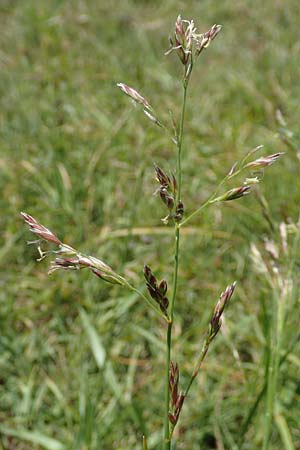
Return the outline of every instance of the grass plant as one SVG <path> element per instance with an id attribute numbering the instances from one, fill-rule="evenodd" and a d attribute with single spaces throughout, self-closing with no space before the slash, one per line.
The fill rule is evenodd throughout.
<path id="1" fill-rule="evenodd" d="M 56 256 L 50 265 L 49 274 L 59 269 L 68 270 L 89 269 L 94 275 L 109 283 L 123 286 L 133 291 L 145 300 L 149 307 L 167 323 L 166 336 L 165 381 L 165 397 L 163 443 L 164 450 L 171 450 L 173 436 L 183 405 L 193 383 L 199 373 L 211 343 L 221 329 L 223 312 L 235 289 L 236 282 L 228 286 L 222 294 L 213 312 L 203 346 L 185 390 L 179 392 L 179 366 L 172 359 L 172 334 L 174 322 L 174 310 L 178 284 L 180 252 L 180 233 L 182 226 L 210 205 L 236 200 L 248 195 L 254 186 L 259 183 L 260 171 L 276 162 L 282 153 L 271 154 L 249 161 L 261 147 L 257 147 L 246 155 L 240 162 L 235 162 L 214 193 L 199 207 L 184 219 L 184 204 L 182 200 L 182 156 L 188 85 L 192 74 L 195 62 L 221 31 L 221 25 L 214 25 L 205 33 L 199 34 L 192 20 L 183 20 L 179 15 L 175 25 L 174 40 L 170 39 L 171 47 L 167 53 L 176 52 L 183 67 L 182 85 L 183 95 L 180 123 L 178 128 L 172 112 L 173 137 L 172 130 L 159 119 L 149 102 L 136 90 L 123 83 L 118 83 L 118 87 L 136 104 L 141 107 L 143 112 L 151 122 L 170 135 L 172 143 L 177 147 L 176 172 L 169 175 L 159 166 L 155 166 L 156 178 L 160 186 L 158 191 L 161 199 L 169 214 L 161 220 L 166 225 L 174 223 L 174 262 L 172 291 L 170 304 L 167 296 L 168 284 L 165 279 L 159 283 L 148 264 L 144 266 L 144 275 L 148 291 L 153 301 L 149 300 L 141 291 L 132 285 L 130 281 L 118 274 L 109 266 L 98 258 L 82 254 L 77 250 L 64 243 L 51 231 L 27 213 L 20 213 L 30 230 L 38 238 L 28 244 L 36 244 L 40 255 L 39 261 L 51 255 Z M 274 407 L 274 401 L 278 375 L 281 335 L 284 321 L 283 314 L 283 300 L 277 299 L 278 309 L 275 322 L 272 328 L 276 326 L 276 343 L 271 347 L 276 349 L 271 352 L 267 395 L 266 432 L 263 450 L 267 450 Z M 250 173 L 241 186 L 234 187 L 222 193 L 219 192 L 224 184 L 245 171 Z M 44 242 L 54 244 L 59 250 L 44 250 L 42 246 Z M 101 366 L 103 357 L 98 353 L 99 365 Z M 147 437 L 143 436 L 143 446 L 147 445 Z M 90 332 L 93 340 L 94 333 Z"/>
<path id="2" fill-rule="evenodd" d="M 188 17 L 201 17 L 204 29 L 216 20 L 225 26 L 215 42 L 197 58 L 189 84 L 185 88 L 178 65 L 185 71 L 190 64 L 176 63 L 176 50 L 162 62 L 161 53 L 167 33 L 164 25 L 171 22 L 179 5 L 169 1 L 163 7 L 153 2 L 116 2 L 108 8 L 85 0 L 71 9 L 67 2 L 32 2 L 1 4 L 2 41 L 1 78 L 2 106 L 1 165 L 3 245 L 0 254 L 2 266 L 1 318 L 0 449 L 161 449 L 163 424 L 164 448 L 171 448 L 220 449 L 292 449 L 300 447 L 298 402 L 299 336 L 296 328 L 299 309 L 298 255 L 299 229 L 298 218 L 299 190 L 296 182 L 299 172 L 297 118 L 299 112 L 297 83 L 296 2 L 258 4 L 252 8 L 242 2 L 211 5 L 188 2 L 182 13 Z M 16 217 L 19 209 L 31 212 L 24 217 L 35 233 L 46 231 L 34 216 L 58 233 L 57 243 L 40 251 L 55 251 L 53 269 L 87 268 L 79 274 L 69 269 L 62 278 L 57 273 L 46 279 L 43 263 L 33 264 L 36 252 L 24 248 L 24 234 Z M 138 88 L 156 107 L 141 118 L 142 102 L 133 110 L 116 90 L 115 83 L 121 79 Z M 226 314 L 219 337 L 209 351 L 210 357 L 202 364 L 211 337 L 219 327 L 219 315 L 232 288 L 224 289 L 230 279 L 239 281 L 233 303 Z M 157 195 L 153 196 L 153 163 L 156 177 L 162 176 L 171 182 L 169 190 L 159 182 Z M 271 165 L 284 150 L 286 156 L 268 170 L 261 184 L 262 168 Z M 146 294 L 141 268 L 144 263 L 148 289 Z M 166 209 L 169 224 L 159 222 Z M 112 26 L 102 27 L 103 16 Z M 116 45 L 120 31 L 123 37 L 121 45 Z M 172 190 L 173 172 L 178 186 Z M 213 303 L 223 290 L 217 308 Z"/>

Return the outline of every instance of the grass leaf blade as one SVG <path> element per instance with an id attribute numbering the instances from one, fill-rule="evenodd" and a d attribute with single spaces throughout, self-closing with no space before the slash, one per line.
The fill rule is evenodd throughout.
<path id="1" fill-rule="evenodd" d="M 80 315 L 82 322 L 84 328 L 88 337 L 91 349 L 99 369 L 103 368 L 105 361 L 106 357 L 106 353 L 105 349 L 102 344 L 99 336 L 93 325 L 91 323 L 88 316 L 84 310 L 80 310 Z"/>

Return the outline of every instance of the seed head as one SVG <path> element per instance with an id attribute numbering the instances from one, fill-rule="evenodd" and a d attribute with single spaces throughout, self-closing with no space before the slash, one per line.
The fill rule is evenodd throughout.
<path id="1" fill-rule="evenodd" d="M 174 198 L 172 194 L 169 194 L 169 193 L 165 187 L 161 187 L 159 191 L 160 195 L 160 197 L 163 202 L 171 212 L 172 208 L 173 210 L 174 204 Z"/>
<path id="2" fill-rule="evenodd" d="M 232 296 L 236 286 L 236 282 L 233 283 L 227 287 L 225 291 L 221 293 L 220 297 L 215 307 L 213 315 L 211 321 L 210 320 L 209 339 L 211 340 L 216 336 L 221 326 L 222 322 L 221 318 L 225 308 Z"/>
<path id="3" fill-rule="evenodd" d="M 278 158 L 282 156 L 284 153 L 285 152 L 280 152 L 278 153 L 272 154 L 265 157 L 261 157 L 254 161 L 250 162 L 247 164 L 246 164 L 245 168 L 261 168 L 266 167 L 271 165 L 278 160 Z"/>
<path id="4" fill-rule="evenodd" d="M 169 420 L 171 423 L 171 424 L 175 426 L 177 424 L 182 407 L 185 399 L 185 396 L 183 392 L 180 392 L 179 396 L 178 397 L 176 405 L 174 409 L 174 413 L 169 412 L 168 415 Z"/>
<path id="5" fill-rule="evenodd" d="M 167 282 L 166 280 L 162 280 L 159 285 L 158 289 L 160 294 L 164 297 L 166 295 L 168 286 L 167 287 Z"/>
<path id="6" fill-rule="evenodd" d="M 160 167 L 156 165 L 155 167 L 156 177 L 157 181 L 161 184 L 160 185 L 166 188 L 169 188 L 171 181 L 169 177 Z"/>
<path id="7" fill-rule="evenodd" d="M 176 207 L 176 211 L 174 217 L 174 218 L 176 222 L 180 222 L 182 219 L 184 212 L 184 205 L 182 201 L 179 201 Z"/>
<path id="8" fill-rule="evenodd" d="M 234 174 L 237 168 L 238 164 L 239 163 L 235 162 L 228 173 L 227 176 L 229 178 Z"/>
<path id="9" fill-rule="evenodd" d="M 165 54 L 167 55 L 174 50 L 176 51 L 182 63 L 185 67 L 189 62 L 191 58 L 193 43 L 194 35 L 196 31 L 193 20 L 190 21 L 186 20 L 182 20 L 180 14 L 177 19 L 175 24 L 174 41 L 170 38 L 171 47 Z"/>
<path id="10" fill-rule="evenodd" d="M 148 101 L 133 88 L 128 86 L 128 85 L 122 83 L 118 83 L 117 85 L 121 90 L 123 92 L 127 95 L 133 100 L 137 103 L 141 104 L 147 109 L 151 109 L 151 107 Z"/>
<path id="11" fill-rule="evenodd" d="M 66 270 L 79 270 L 81 267 L 78 257 L 70 258 L 64 258 L 58 257 L 60 258 L 55 258 L 55 260 L 51 261 L 50 266 L 48 273 L 50 274 L 57 270 L 61 269 Z"/>
<path id="12" fill-rule="evenodd" d="M 55 258 L 50 264 L 50 267 L 48 273 L 50 274 L 57 270 L 61 269 L 66 270 L 78 270 L 87 268 L 91 270 L 96 276 L 110 283 L 124 285 L 124 280 L 120 276 L 113 271 L 111 267 L 110 267 L 102 261 L 97 258 L 90 256 L 84 256 L 77 252 L 75 257 L 68 257 L 64 256 Z"/>
<path id="13" fill-rule="evenodd" d="M 175 408 L 178 398 L 178 393 L 179 375 L 179 371 L 178 364 L 171 361 L 170 365 L 169 374 L 169 386 L 171 402 L 172 407 Z"/>
<path id="14" fill-rule="evenodd" d="M 162 221 L 167 224 L 169 219 L 172 218 L 176 219 L 176 214 L 171 213 L 175 204 L 175 200 L 177 189 L 177 182 L 173 173 L 170 178 L 159 166 L 155 166 L 156 178 L 160 185 L 159 189 L 155 192 L 159 192 L 162 202 L 166 205 L 169 210 L 169 213 Z"/>
<path id="15" fill-rule="evenodd" d="M 177 423 L 182 407 L 185 397 L 183 392 L 178 393 L 179 381 L 179 371 L 178 364 L 172 361 L 170 362 L 169 377 L 169 384 L 170 398 L 172 410 L 173 411 L 168 413 L 169 420 L 174 426 Z"/>
<path id="16" fill-rule="evenodd" d="M 25 213 L 21 213 L 21 215 L 29 226 L 31 231 L 37 235 L 42 240 L 57 244 L 60 248 L 55 251 L 42 251 L 38 244 L 38 249 L 41 257 L 39 260 L 50 254 L 61 255 L 50 262 L 50 267 L 48 273 L 50 274 L 57 270 L 78 270 L 86 268 L 90 269 L 95 275 L 110 283 L 124 285 L 125 281 L 122 277 L 113 271 L 111 267 L 99 259 L 91 256 L 82 255 L 76 250 L 68 245 L 61 242 L 54 233 L 53 233 L 47 228 L 42 225 L 35 219 L 31 216 Z"/>
<path id="17" fill-rule="evenodd" d="M 221 196 L 218 197 L 214 199 L 214 202 L 229 201 L 241 198 L 242 197 L 243 197 L 251 192 L 251 186 L 247 185 L 243 186 L 242 186 L 235 188 L 234 188 L 228 191 Z"/>
<path id="18" fill-rule="evenodd" d="M 181 62 L 184 66 L 184 79 L 186 84 L 190 77 L 193 67 L 193 62 L 197 56 L 201 53 L 204 48 L 207 48 L 219 33 L 221 29 L 221 25 L 213 25 L 208 31 L 203 34 L 197 34 L 196 31 L 197 31 L 193 20 L 182 20 L 180 14 L 175 22 L 174 38 L 170 38 L 170 49 L 165 54 L 167 55 L 174 51 L 176 52 Z"/>
<path id="19" fill-rule="evenodd" d="M 196 44 L 196 56 L 197 56 L 201 53 L 203 49 L 206 49 L 219 33 L 221 31 L 222 27 L 221 25 L 214 24 L 206 33 L 195 36 Z"/>
<path id="20" fill-rule="evenodd" d="M 40 239 L 46 241 L 59 245 L 63 244 L 53 232 L 44 226 L 39 223 L 38 221 L 28 214 L 21 211 L 21 215 L 29 227 L 30 231 L 37 235 Z"/>
<path id="21" fill-rule="evenodd" d="M 144 276 L 146 281 L 146 285 L 149 293 L 152 298 L 157 302 L 162 312 L 167 315 L 167 311 L 169 303 L 168 299 L 166 296 L 168 286 L 167 285 L 167 280 L 162 280 L 159 284 L 157 279 L 148 265 L 144 265 Z"/>

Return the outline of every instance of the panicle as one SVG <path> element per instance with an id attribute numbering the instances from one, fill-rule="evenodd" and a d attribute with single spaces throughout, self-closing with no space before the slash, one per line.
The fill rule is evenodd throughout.
<path id="1" fill-rule="evenodd" d="M 170 219 L 174 219 L 176 222 L 180 222 L 182 219 L 184 211 L 184 207 L 182 201 L 179 200 L 177 204 L 175 205 L 176 196 L 177 192 L 177 181 L 173 173 L 171 177 L 170 177 L 158 166 L 156 164 L 155 169 L 156 175 L 156 179 L 160 185 L 158 191 L 161 199 L 164 204 L 169 210 L 169 214 L 164 218 L 162 220 L 166 225 Z"/>
<path id="2" fill-rule="evenodd" d="M 171 47 L 165 54 L 167 55 L 175 50 L 181 62 L 186 68 L 186 77 L 188 78 L 192 69 L 193 55 L 197 56 L 201 53 L 203 49 L 207 48 L 219 33 L 221 30 L 221 25 L 214 24 L 208 31 L 203 34 L 198 34 L 193 20 L 183 20 L 179 14 L 175 24 L 174 39 L 170 38 Z"/>
<path id="3" fill-rule="evenodd" d="M 172 361 L 170 362 L 169 377 L 169 386 L 171 405 L 172 411 L 168 412 L 169 421 L 175 426 L 179 418 L 180 413 L 184 402 L 185 396 L 183 392 L 178 393 L 179 381 L 179 371 L 178 364 Z"/>
<path id="4" fill-rule="evenodd" d="M 77 252 L 76 257 L 71 258 L 67 257 L 60 257 L 56 258 L 50 263 L 50 267 L 48 273 L 50 274 L 57 270 L 61 269 L 66 270 L 78 270 L 86 268 L 90 269 L 96 276 L 110 283 L 124 285 L 124 280 L 119 275 L 114 272 L 112 268 L 99 259 L 91 256 L 84 256 Z"/>
<path id="5" fill-rule="evenodd" d="M 162 280 L 159 284 L 157 279 L 148 265 L 144 265 L 144 275 L 146 282 L 147 289 L 150 295 L 158 304 L 162 312 L 167 316 L 167 313 L 169 302 L 168 298 L 166 296 L 167 290 L 168 288 L 166 280 Z"/>
<path id="6" fill-rule="evenodd" d="M 206 49 L 219 33 L 221 31 L 222 27 L 221 25 L 214 24 L 206 33 L 202 34 L 199 35 L 195 37 L 196 43 L 196 56 L 197 56 L 201 53 L 203 49 Z"/>
<path id="7" fill-rule="evenodd" d="M 191 55 L 193 39 L 193 35 L 196 30 L 194 26 L 194 21 L 182 21 L 181 16 L 179 15 L 175 24 L 175 48 L 180 59 L 183 65 L 187 65 L 189 61 Z"/>
<path id="8" fill-rule="evenodd" d="M 133 102 L 142 105 L 143 109 L 143 112 L 149 120 L 155 124 L 160 127 L 163 127 L 162 123 L 159 120 L 156 116 L 154 111 L 153 109 L 146 98 L 141 95 L 138 91 L 131 87 L 123 83 L 117 83 L 117 85 L 120 89 L 123 92 L 133 100 Z"/>
<path id="9" fill-rule="evenodd" d="M 111 283 L 124 285 L 125 281 L 122 277 L 114 272 L 111 267 L 99 259 L 91 256 L 82 255 L 76 250 L 70 246 L 60 241 L 54 233 L 44 226 L 39 223 L 38 221 L 28 214 L 21 212 L 21 215 L 25 221 L 29 226 L 30 230 L 39 237 L 40 240 L 50 242 L 58 245 L 59 249 L 55 251 L 42 251 L 39 244 L 39 240 L 34 242 L 38 244 L 38 250 L 41 257 L 39 260 L 50 254 L 60 255 L 50 262 L 50 266 L 48 272 L 50 274 L 59 269 L 66 270 L 79 270 L 84 268 L 88 268 L 97 276 L 106 281 Z"/>
<path id="10" fill-rule="evenodd" d="M 169 176 L 158 166 L 156 164 L 155 168 L 156 176 L 157 181 L 161 184 L 160 185 L 166 188 L 169 188 L 171 184 L 171 180 Z"/>
<path id="11" fill-rule="evenodd" d="M 273 154 L 272 154 L 265 157 L 261 157 L 253 161 L 252 161 L 245 165 L 245 168 L 261 168 L 266 167 L 271 165 L 278 160 L 278 158 L 282 156 L 284 153 L 285 152 L 281 152 Z"/>
<path id="12" fill-rule="evenodd" d="M 231 189 L 222 195 L 214 199 L 213 202 L 231 201 L 232 200 L 238 199 L 247 195 L 251 192 L 251 186 L 249 185 L 246 185 Z"/>
<path id="13" fill-rule="evenodd" d="M 161 200 L 167 207 L 171 212 L 174 206 L 174 199 L 173 195 L 168 192 L 167 188 L 163 187 L 162 186 L 159 190 Z"/>
<path id="14" fill-rule="evenodd" d="M 222 292 L 218 301 L 215 307 L 212 318 L 210 322 L 209 335 L 209 340 L 212 340 L 217 334 L 221 326 L 222 322 L 221 318 L 225 308 L 232 296 L 234 292 L 236 286 L 236 282 L 234 282 L 226 288 L 224 292 Z"/>
<path id="15" fill-rule="evenodd" d="M 179 374 L 179 371 L 178 364 L 171 361 L 170 365 L 169 376 L 169 386 L 171 402 L 172 407 L 175 407 L 177 401 L 178 395 Z"/>
<path id="16" fill-rule="evenodd" d="M 56 235 L 50 230 L 44 226 L 40 224 L 37 220 L 30 215 L 24 212 L 20 213 L 26 223 L 29 227 L 30 231 L 37 235 L 40 239 L 46 241 L 59 245 L 63 244 L 62 243 Z"/>
<path id="17" fill-rule="evenodd" d="M 123 92 L 127 95 L 133 100 L 137 103 L 141 104 L 147 109 L 151 109 L 151 107 L 148 101 L 133 88 L 123 83 L 117 83 L 117 85 L 120 89 Z"/>

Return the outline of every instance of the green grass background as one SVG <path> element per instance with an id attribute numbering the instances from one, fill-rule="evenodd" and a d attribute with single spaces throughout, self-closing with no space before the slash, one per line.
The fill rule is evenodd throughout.
<path id="1" fill-rule="evenodd" d="M 259 144 L 264 144 L 263 154 L 286 151 L 284 158 L 266 171 L 260 191 L 265 197 L 275 229 L 272 234 L 255 195 L 211 210 L 192 221 L 182 239 L 179 289 L 176 307 L 173 357 L 180 365 L 182 386 L 187 383 L 213 307 L 221 291 L 235 279 L 239 285 L 226 315 L 223 336 L 218 336 L 185 405 L 175 439 L 174 449 L 260 449 L 265 431 L 266 401 L 263 395 L 246 429 L 242 427 L 265 383 L 269 361 L 272 315 L 276 307 L 276 290 L 251 262 L 250 245 L 263 249 L 263 239 L 272 235 L 277 243 L 279 222 L 297 223 L 299 210 L 299 157 L 300 75 L 299 6 L 297 0 L 204 0 L 200 1 L 68 0 L 0 0 L 0 90 L 1 100 L 0 123 L 0 266 L 0 448 L 4 450 L 22 449 L 77 450 L 140 450 L 142 433 L 149 435 L 149 449 L 160 449 L 163 408 L 164 326 L 135 294 L 106 284 L 87 273 L 57 273 L 47 276 L 47 262 L 36 263 L 36 249 L 25 245 L 31 237 L 18 215 L 22 209 L 56 232 L 64 242 L 102 259 L 143 289 L 142 265 L 147 262 L 159 277 L 171 280 L 173 259 L 173 231 L 159 221 L 166 213 L 155 192 L 154 162 L 171 171 L 175 163 L 175 148 L 116 87 L 117 82 L 125 82 L 145 95 L 166 122 L 171 109 L 177 119 L 181 110 L 180 65 L 175 55 L 163 56 L 178 13 L 193 19 L 201 32 L 214 23 L 223 23 L 222 33 L 198 60 L 189 91 L 183 159 L 183 200 L 189 213 L 204 201 L 235 161 Z M 279 261 L 280 268 L 294 287 L 286 305 L 282 341 L 284 360 L 280 368 L 270 450 L 300 449 L 300 422 L 299 267 L 299 253 L 290 224 L 290 253 Z M 282 111 L 288 127 L 280 131 L 275 110 Z"/>

